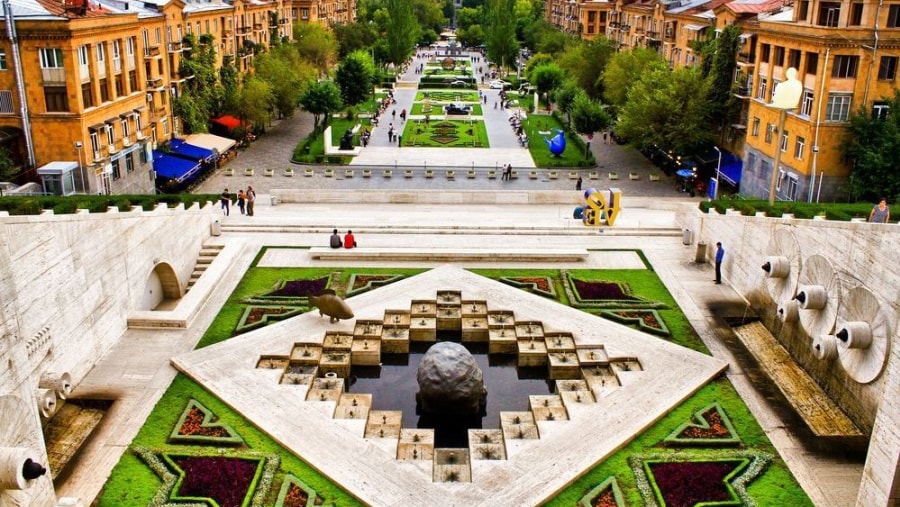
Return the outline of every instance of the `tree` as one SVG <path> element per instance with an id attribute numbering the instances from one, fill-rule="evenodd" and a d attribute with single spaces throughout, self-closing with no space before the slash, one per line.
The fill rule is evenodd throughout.
<path id="1" fill-rule="evenodd" d="M 340 64 L 335 75 L 335 81 L 340 89 L 342 99 L 345 105 L 355 105 L 364 101 L 371 95 L 376 75 L 374 63 L 368 52 L 360 50 L 348 55 Z"/>
<path id="2" fill-rule="evenodd" d="M 482 44 L 484 40 L 484 33 L 480 24 L 474 24 L 465 29 L 459 29 L 457 32 L 457 38 L 460 43 L 461 44 L 466 47 L 476 47 Z"/>
<path id="3" fill-rule="evenodd" d="M 650 66 L 657 68 L 668 68 L 656 51 L 644 48 L 636 48 L 629 52 L 618 52 L 613 55 L 606 66 L 602 78 L 604 91 L 603 95 L 607 102 L 615 106 L 619 107 L 625 104 L 631 87 Z"/>
<path id="4" fill-rule="evenodd" d="M 456 25 L 458 30 L 466 30 L 471 26 L 480 24 L 483 17 L 483 8 L 480 6 L 476 8 L 463 7 L 456 12 Z"/>
<path id="5" fill-rule="evenodd" d="M 17 167 L 12 158 L 8 150 L 4 147 L 0 147 L 0 181 L 10 181 L 17 174 Z"/>
<path id="6" fill-rule="evenodd" d="M 575 81 L 571 80 L 566 80 L 563 84 L 556 89 L 553 94 L 553 98 L 559 110 L 566 114 L 568 126 L 571 126 L 572 117 L 571 117 L 572 107 L 576 96 L 579 92 L 584 93 Z"/>
<path id="7" fill-rule="evenodd" d="M 584 91 L 581 91 L 574 96 L 571 108 L 571 118 L 575 131 L 580 134 L 585 135 L 607 129 L 611 123 L 610 117 L 604 108 L 602 104 L 597 101 L 592 100 Z"/>
<path id="8" fill-rule="evenodd" d="M 362 49 L 367 49 L 374 44 L 378 37 L 377 33 L 374 29 L 374 24 L 357 21 L 349 24 L 334 23 L 330 25 L 333 33 L 338 44 L 339 52 L 339 58 L 342 59 L 352 52 Z"/>
<path id="9" fill-rule="evenodd" d="M 900 164 L 900 98 L 900 90 L 897 90 L 892 98 L 885 98 L 890 114 L 885 115 L 868 112 L 861 108 L 849 118 L 848 134 L 840 148 L 844 160 L 852 167 L 851 190 L 855 197 L 861 199 L 876 200 L 880 197 L 887 196 L 889 201 L 896 201 L 900 196 L 900 174 L 896 169 Z"/>
<path id="10" fill-rule="evenodd" d="M 399 66 L 408 60 L 412 53 L 416 42 L 419 38 L 421 28 L 414 12 L 412 0 L 384 0 L 385 10 L 389 15 L 384 22 L 386 32 L 384 36 L 387 46 L 387 62 Z"/>
<path id="11" fill-rule="evenodd" d="M 559 66 L 554 63 L 546 63 L 533 69 L 530 75 L 531 80 L 531 84 L 535 86 L 539 94 L 544 95 L 549 105 L 551 98 L 550 93 L 561 85 L 565 76 L 564 72 Z"/>
<path id="12" fill-rule="evenodd" d="M 560 67 L 565 71 L 567 76 L 575 80 L 580 87 L 592 98 L 596 99 L 602 96 L 603 83 L 599 78 L 602 74 L 610 58 L 615 52 L 609 40 L 604 38 L 598 38 L 592 41 L 578 41 L 571 44 L 557 59 Z"/>
<path id="13" fill-rule="evenodd" d="M 485 34 L 485 45 L 488 58 L 502 69 L 514 66 L 518 55 L 519 46 L 516 37 L 516 20 L 514 10 L 516 0 L 487 0 L 484 7 L 485 16 L 483 29 Z"/>
<path id="14" fill-rule="evenodd" d="M 340 90 L 336 84 L 330 81 L 323 81 L 312 83 L 303 93 L 300 98 L 300 103 L 303 108 L 314 116 L 314 130 L 318 129 L 320 117 L 324 116 L 323 126 L 327 125 L 329 116 L 343 107 Z"/>
<path id="15" fill-rule="evenodd" d="M 292 116 L 299 103 L 299 98 L 305 86 L 316 78 L 317 70 L 309 63 L 300 59 L 295 50 L 287 45 L 281 45 L 268 52 L 259 55 L 254 59 L 255 74 L 268 84 L 271 90 L 274 107 L 283 118 Z"/>
<path id="16" fill-rule="evenodd" d="M 547 54 L 541 53 L 536 53 L 529 59 L 525 66 L 524 73 L 527 79 L 531 80 L 532 73 L 535 68 L 541 65 L 555 62 L 552 56 Z"/>
<path id="17" fill-rule="evenodd" d="M 639 148 L 646 148 L 655 145 L 665 150 L 681 153 L 692 153 L 710 141 L 709 123 L 710 119 L 710 107 L 708 97 L 708 83 L 697 69 L 683 68 L 672 71 L 665 67 L 654 66 L 647 69 L 629 90 L 627 101 L 620 111 L 616 133 L 628 138 Z"/>
<path id="18" fill-rule="evenodd" d="M 424 30 L 430 29 L 437 33 L 441 31 L 443 26 L 447 24 L 447 20 L 444 16 L 441 5 L 433 0 L 412 0 L 412 7 L 420 26 L 424 32 Z"/>
<path id="19" fill-rule="evenodd" d="M 326 27 L 313 23 L 299 23 L 294 25 L 294 45 L 300 57 L 312 63 L 319 72 L 320 76 L 326 75 L 336 60 L 338 52 L 338 42 L 330 30 Z"/>
<path id="20" fill-rule="evenodd" d="M 734 25 L 728 25 L 720 32 L 719 36 L 706 45 L 703 55 L 703 60 L 710 60 L 709 71 L 707 78 L 710 82 L 710 100 L 712 107 L 711 115 L 713 120 L 719 127 L 720 131 L 724 134 L 726 125 L 732 123 L 731 118 L 736 118 L 740 111 L 740 102 L 734 94 L 735 89 L 734 74 L 736 66 L 736 57 L 739 49 L 741 29 Z"/>
<path id="21" fill-rule="evenodd" d="M 270 117 L 270 114 L 274 106 L 274 99 L 270 85 L 256 75 L 249 75 L 245 79 L 241 86 L 237 112 L 238 116 L 241 120 L 245 120 L 255 126 L 265 126 Z"/>

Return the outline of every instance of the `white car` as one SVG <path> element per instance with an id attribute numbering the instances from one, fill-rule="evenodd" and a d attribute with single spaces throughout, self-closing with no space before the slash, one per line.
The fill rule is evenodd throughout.
<path id="1" fill-rule="evenodd" d="M 490 82 L 490 89 L 503 89 L 507 87 L 511 86 L 511 83 L 501 80 L 495 80 Z"/>

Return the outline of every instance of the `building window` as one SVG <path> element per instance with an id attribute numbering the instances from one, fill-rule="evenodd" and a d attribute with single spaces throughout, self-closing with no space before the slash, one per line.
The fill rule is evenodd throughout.
<path id="1" fill-rule="evenodd" d="M 94 155 L 94 160 L 99 160 L 102 156 L 101 152 L 101 148 L 99 140 L 99 135 L 97 131 L 93 130 L 90 133 L 91 148 Z"/>
<path id="2" fill-rule="evenodd" d="M 840 16 L 840 9 L 841 3 L 837 2 L 822 2 L 819 4 L 818 19 L 817 23 L 819 26 L 832 27 L 837 27 Z"/>
<path id="3" fill-rule="evenodd" d="M 8 69 L 7 58 L 5 49 L 0 49 L 0 70 L 4 71 Z"/>
<path id="4" fill-rule="evenodd" d="M 115 142 L 115 134 L 114 127 L 110 124 L 106 125 L 107 143 L 110 148 L 110 152 L 114 150 Z"/>
<path id="5" fill-rule="evenodd" d="M 39 50 L 41 66 L 44 69 L 59 68 L 63 68 L 63 56 L 62 49 L 58 48 L 40 48 Z"/>
<path id="6" fill-rule="evenodd" d="M 832 78 L 856 78 L 857 72 L 859 57 L 854 55 L 836 55 L 834 59 L 834 64 L 832 70 Z"/>
<path id="7" fill-rule="evenodd" d="M 873 103 L 872 115 L 871 115 L 873 119 L 886 119 L 890 111 L 890 107 L 887 102 L 881 101 L 877 101 Z"/>
<path id="8" fill-rule="evenodd" d="M 89 45 L 83 45 L 78 48 L 79 65 L 86 68 L 89 64 Z"/>
<path id="9" fill-rule="evenodd" d="M 133 153 L 129 154 L 125 157 L 126 173 L 130 173 L 134 171 L 134 166 Z"/>
<path id="10" fill-rule="evenodd" d="M 168 118 L 162 118 L 161 122 L 163 129 L 163 136 L 167 138 L 168 138 L 169 134 L 169 129 Z"/>
<path id="11" fill-rule="evenodd" d="M 121 42 L 117 39 L 113 41 L 113 59 L 116 60 L 120 60 L 121 56 L 120 43 Z"/>
<path id="12" fill-rule="evenodd" d="M 762 100 L 766 100 L 767 96 L 767 76 L 759 76 L 758 83 L 757 98 Z"/>
<path id="13" fill-rule="evenodd" d="M 860 2 L 853 2 L 850 7 L 850 16 L 848 24 L 850 26 L 861 26 L 862 24 L 863 8 L 864 4 Z"/>
<path id="14" fill-rule="evenodd" d="M 798 5 L 797 12 L 797 21 L 806 21 L 808 16 L 809 8 L 809 0 L 801 0 Z"/>
<path id="15" fill-rule="evenodd" d="M 786 185 L 787 183 L 786 194 L 787 200 L 794 201 L 797 197 L 799 189 L 799 180 L 795 175 L 791 174 L 792 175 L 788 175 Z"/>
<path id="16" fill-rule="evenodd" d="M 804 154 L 805 144 L 805 138 L 798 136 L 795 142 L 795 146 L 794 157 L 799 160 L 802 160 Z"/>
<path id="17" fill-rule="evenodd" d="M 130 138 L 130 129 L 129 124 L 127 118 L 123 118 L 122 120 L 121 118 L 121 126 L 124 140 L 129 140 Z"/>
<path id="18" fill-rule="evenodd" d="M 814 75 L 817 73 L 818 53 L 812 52 L 807 52 L 806 57 L 806 74 Z"/>
<path id="19" fill-rule="evenodd" d="M 94 106 L 93 93 L 92 88 L 90 80 L 89 82 L 82 83 L 81 87 L 82 99 L 84 108 L 89 108 Z"/>
<path id="20" fill-rule="evenodd" d="M 127 55 L 132 56 L 133 56 L 135 52 L 136 39 L 135 37 L 131 37 L 126 39 L 126 49 Z"/>
<path id="21" fill-rule="evenodd" d="M 115 85 L 116 89 L 116 97 L 120 97 L 124 95 L 124 77 L 120 74 L 114 78 Z"/>
<path id="22" fill-rule="evenodd" d="M 69 112 L 67 90 L 65 86 L 44 86 L 44 93 L 47 112 Z"/>
<path id="23" fill-rule="evenodd" d="M 754 116 L 751 129 L 752 136 L 757 137 L 758 137 L 760 124 L 760 118 Z"/>
<path id="24" fill-rule="evenodd" d="M 137 75 L 135 70 L 131 70 L 128 74 L 129 86 L 130 91 L 133 92 L 139 89 L 137 81 Z"/>
<path id="25" fill-rule="evenodd" d="M 771 49 L 771 45 L 767 44 L 763 44 L 762 43 L 761 48 L 760 58 L 762 62 L 768 62 L 770 55 Z"/>
<path id="26" fill-rule="evenodd" d="M 14 109 L 12 91 L 10 90 L 0 90 L 0 113 L 15 113 Z"/>
<path id="27" fill-rule="evenodd" d="M 900 4 L 890 4 L 886 26 L 889 28 L 895 28 L 900 27 Z"/>
<path id="28" fill-rule="evenodd" d="M 785 48 L 781 46 L 775 46 L 774 51 L 774 56 L 773 65 L 778 66 L 783 66 L 784 62 L 785 54 Z"/>
<path id="29" fill-rule="evenodd" d="M 781 135 L 780 142 L 780 149 L 782 152 L 786 152 L 788 147 L 789 132 L 785 129 Z"/>
<path id="30" fill-rule="evenodd" d="M 825 121 L 836 122 L 848 121 L 852 99 L 852 94 L 846 94 L 830 93 L 828 99 Z"/>
<path id="31" fill-rule="evenodd" d="M 307 8 L 302 8 L 300 9 L 301 13 L 301 19 L 304 20 L 309 20 L 310 18 L 309 13 L 309 9 Z"/>
<path id="32" fill-rule="evenodd" d="M 121 164 L 122 159 L 121 159 L 111 161 L 112 171 L 112 178 L 114 181 L 120 179 L 121 177 L 120 162 Z"/>
<path id="33" fill-rule="evenodd" d="M 788 67 L 792 67 L 799 70 L 800 68 L 801 53 L 800 50 L 790 49 L 788 55 Z"/>
<path id="34" fill-rule="evenodd" d="M 106 50 L 106 45 L 105 41 L 97 44 L 96 48 L 97 58 L 98 63 L 102 64 L 105 62 Z"/>
<path id="35" fill-rule="evenodd" d="M 800 115 L 808 117 L 811 115 L 811 111 L 813 106 L 814 98 L 814 94 L 812 90 L 808 89 L 804 89 L 800 105 Z"/>
<path id="36" fill-rule="evenodd" d="M 101 103 L 110 101 L 108 82 L 106 78 L 99 80 L 100 93 L 100 97 Z"/>
<path id="37" fill-rule="evenodd" d="M 765 133 L 765 143 L 770 144 L 772 141 L 774 129 L 774 125 L 770 123 L 767 123 L 767 125 Z"/>
<path id="38" fill-rule="evenodd" d="M 896 77 L 898 58 L 897 56 L 882 56 L 879 63 L 878 80 L 893 81 Z"/>
<path id="39" fill-rule="evenodd" d="M 135 119 L 136 131 L 138 135 L 142 135 L 143 133 L 142 118 L 140 114 L 139 113 L 135 113 L 134 118 Z"/>

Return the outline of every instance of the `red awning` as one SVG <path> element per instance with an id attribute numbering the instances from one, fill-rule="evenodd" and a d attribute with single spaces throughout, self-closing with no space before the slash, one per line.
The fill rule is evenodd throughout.
<path id="1" fill-rule="evenodd" d="M 239 119 L 229 115 L 224 115 L 210 120 L 211 123 L 215 123 L 224 127 L 229 130 L 232 130 L 241 126 L 241 122 Z"/>

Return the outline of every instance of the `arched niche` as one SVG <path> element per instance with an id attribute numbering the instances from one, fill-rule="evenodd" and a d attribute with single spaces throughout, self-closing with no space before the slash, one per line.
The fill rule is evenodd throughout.
<path id="1" fill-rule="evenodd" d="M 166 301 L 171 301 L 180 299 L 183 295 L 183 291 L 177 274 L 172 266 L 166 262 L 158 262 L 148 276 L 142 301 L 142 310 L 152 310 L 157 308 L 161 304 Z"/>

